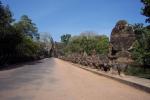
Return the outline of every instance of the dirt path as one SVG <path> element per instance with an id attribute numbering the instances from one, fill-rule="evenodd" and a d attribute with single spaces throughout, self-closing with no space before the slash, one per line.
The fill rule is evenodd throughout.
<path id="1" fill-rule="evenodd" d="M 96 75 L 92 73 L 76 67 L 68 63 L 61 60 L 54 58 L 50 58 L 52 59 L 46 59 L 36 62 L 38 63 L 33 63 L 25 65 L 19 68 L 7 71 L 1 71 L 0 74 L 0 100 L 150 100 L 150 94 L 147 93 L 133 88 L 131 87 L 110 79 Z"/>

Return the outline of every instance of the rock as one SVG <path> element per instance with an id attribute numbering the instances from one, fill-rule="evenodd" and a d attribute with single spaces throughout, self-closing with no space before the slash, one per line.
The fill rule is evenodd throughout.
<path id="1" fill-rule="evenodd" d="M 131 53 L 129 51 L 132 47 L 134 43 L 136 38 L 135 35 L 133 28 L 126 22 L 128 21 L 123 20 L 119 20 L 121 21 L 118 21 L 112 31 L 110 39 L 109 54 L 108 53 L 109 61 L 111 64 L 113 70 L 117 70 L 119 75 L 123 75 L 123 73 L 127 67 L 128 65 L 129 64 L 133 62 L 131 55 Z"/>
<path id="2" fill-rule="evenodd" d="M 114 28 L 113 28 L 110 39 L 110 42 L 112 46 L 113 51 L 111 52 L 115 52 L 113 53 L 124 50 L 128 50 L 132 45 L 135 40 L 135 34 L 133 28 L 127 24 L 127 22 L 123 20 L 120 21 L 119 20 Z"/>

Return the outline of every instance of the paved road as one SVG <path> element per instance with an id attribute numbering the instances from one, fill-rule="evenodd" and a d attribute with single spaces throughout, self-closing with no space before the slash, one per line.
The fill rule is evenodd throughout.
<path id="1" fill-rule="evenodd" d="M 74 66 L 69 63 L 63 61 L 55 58 L 49 58 L 51 59 L 46 59 L 36 62 L 27 64 L 21 67 L 15 69 L 4 71 L 0 71 L 0 100 L 150 100 L 150 94 L 147 93 L 136 89 L 118 82 L 101 76 L 99 76 Z"/>

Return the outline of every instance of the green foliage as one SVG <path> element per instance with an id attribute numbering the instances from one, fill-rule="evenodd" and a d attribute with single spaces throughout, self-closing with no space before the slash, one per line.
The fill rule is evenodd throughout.
<path id="1" fill-rule="evenodd" d="M 0 13 L 1 11 L 0 16 L 0 45 L 1 49 L 0 47 L 0 52 L 6 53 L 9 52 L 13 52 L 16 45 L 20 42 L 21 42 L 22 36 L 11 24 L 14 20 L 13 20 L 11 11 L 10 11 L 8 6 L 4 6 L 0 1 Z"/>
<path id="2" fill-rule="evenodd" d="M 138 63 L 142 65 L 150 65 L 150 44 L 149 46 L 150 40 L 150 30 L 141 26 L 142 25 L 135 25 L 135 32 L 137 41 L 134 43 L 134 48 L 132 52 L 133 52 L 133 56 L 134 58 L 137 62 Z"/>
<path id="3" fill-rule="evenodd" d="M 97 41 L 96 51 L 101 54 L 107 54 L 108 52 L 109 42 L 109 38 L 107 36 L 103 35 L 102 36 L 98 36 L 98 41 L 97 39 L 98 43 Z"/>
<path id="4" fill-rule="evenodd" d="M 144 5 L 144 7 L 142 9 L 142 14 L 147 17 L 148 17 L 146 20 L 146 22 L 150 23 L 150 0 L 141 0 L 141 1 Z"/>
<path id="5" fill-rule="evenodd" d="M 64 48 L 64 52 L 69 54 L 72 53 L 81 53 L 85 52 L 89 55 L 90 55 L 94 52 L 92 51 L 96 51 L 97 54 L 104 54 L 108 53 L 109 38 L 107 36 L 91 35 L 80 34 L 82 35 L 78 36 L 71 37 L 69 41 L 67 46 Z"/>
<path id="6" fill-rule="evenodd" d="M 71 36 L 71 34 L 64 34 L 66 35 L 62 35 L 61 38 L 61 42 L 66 43 L 64 44 L 68 44 L 69 40 Z"/>
<path id="7" fill-rule="evenodd" d="M 39 47 L 38 43 L 34 42 L 33 41 L 30 37 L 24 37 L 23 40 L 23 42 L 18 45 L 17 48 L 16 48 L 19 53 L 25 56 L 36 56 L 36 55 L 38 51 L 36 51 L 40 48 Z"/>
<path id="8" fill-rule="evenodd" d="M 1 3 L 1 0 L 0 2 L 0 28 L 6 28 L 10 26 L 10 23 L 14 21 L 13 17 L 12 19 L 12 14 L 7 4 L 7 6 L 6 6 Z"/>
<path id="9" fill-rule="evenodd" d="M 11 23 L 15 20 L 12 18 L 12 14 L 10 10 L 9 11 L 9 7 L 4 5 L 0 2 L 0 65 L 3 64 L 15 62 L 22 61 L 24 61 L 39 58 L 40 58 L 40 56 L 50 55 L 47 53 L 43 53 L 41 52 L 45 52 L 45 48 L 50 51 L 51 48 L 47 46 L 48 45 L 42 42 L 39 42 L 40 37 L 38 33 L 38 29 L 34 23 L 32 23 L 32 21 L 28 16 L 24 15 L 21 17 L 20 21 L 13 23 Z M 44 46 L 41 46 L 41 44 L 43 44 L 45 45 Z M 52 38 L 50 40 L 52 43 Z"/>
<path id="10" fill-rule="evenodd" d="M 20 20 L 20 21 L 14 24 L 14 25 L 17 29 L 21 31 L 21 33 L 32 38 L 36 37 L 34 38 L 38 39 L 39 39 L 39 37 L 38 30 L 35 24 L 31 22 L 33 21 L 26 15 L 23 15 Z"/>

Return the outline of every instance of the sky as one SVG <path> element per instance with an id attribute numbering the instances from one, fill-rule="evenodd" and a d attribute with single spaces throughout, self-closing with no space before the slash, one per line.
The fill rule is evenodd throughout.
<path id="1" fill-rule="evenodd" d="M 40 33 L 46 32 L 51 34 L 55 41 L 60 41 L 60 36 L 63 34 L 68 34 L 77 35 L 81 33 L 82 32 L 89 31 L 93 31 L 101 35 L 105 35 L 110 36 L 112 28 L 113 28 L 118 20 L 122 20 L 123 19 L 129 21 L 127 22 L 131 24 L 138 23 L 145 23 L 145 18 L 144 16 L 140 14 L 142 6 L 143 6 L 140 0 L 1 0 L 3 4 L 8 4 L 14 16 L 13 16 L 16 20 L 17 21 L 23 15 L 28 15 L 37 26 Z"/>

